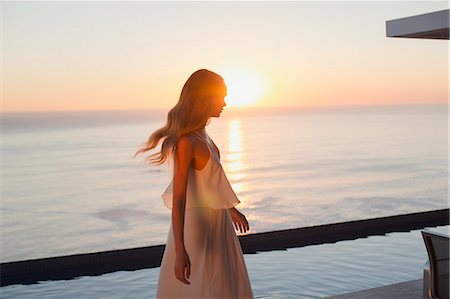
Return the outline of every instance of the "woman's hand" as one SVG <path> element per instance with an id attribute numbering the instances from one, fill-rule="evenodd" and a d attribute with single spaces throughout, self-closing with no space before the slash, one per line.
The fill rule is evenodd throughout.
<path id="1" fill-rule="evenodd" d="M 244 232 L 244 233 L 249 230 L 249 224 L 247 220 L 246 221 L 246 217 L 235 208 L 234 207 L 230 209 L 229 208 L 230 215 L 234 224 L 236 228 L 237 231 L 238 229 L 241 233 Z"/>
<path id="2" fill-rule="evenodd" d="M 186 251 L 184 249 L 179 252 L 176 253 L 175 268 L 175 276 L 182 282 L 189 285 L 191 283 L 186 279 L 190 277 L 190 271 L 191 265 L 189 257 Z M 185 271 L 186 268 L 186 273 Z"/>

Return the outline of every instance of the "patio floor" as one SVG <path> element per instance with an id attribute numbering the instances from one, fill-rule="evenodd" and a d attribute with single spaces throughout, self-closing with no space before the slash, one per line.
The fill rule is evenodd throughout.
<path id="1" fill-rule="evenodd" d="M 414 280 L 378 287 L 369 289 L 335 296 L 327 297 L 324 299 L 379 299 L 383 298 L 408 299 L 415 299 L 413 298 L 421 299 L 422 297 L 423 279 Z"/>

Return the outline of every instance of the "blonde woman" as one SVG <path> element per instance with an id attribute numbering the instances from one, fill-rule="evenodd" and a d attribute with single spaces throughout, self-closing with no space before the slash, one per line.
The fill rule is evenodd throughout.
<path id="1" fill-rule="evenodd" d="M 163 139 L 160 152 L 152 154 L 147 158 L 151 163 L 161 164 L 173 156 L 173 179 L 162 195 L 163 201 L 167 208 L 171 209 L 172 219 L 161 264 L 156 297 L 161 298 L 254 298 L 242 250 L 234 228 L 244 233 L 249 230 L 249 224 L 244 215 L 237 210 L 234 206 L 240 203 L 227 178 L 220 162 L 220 151 L 204 129 L 212 117 L 218 117 L 226 104 L 224 99 L 227 94 L 227 89 L 223 78 L 214 72 L 204 69 L 200 69 L 192 74 L 183 86 L 178 102 L 169 112 L 165 126 L 155 131 L 149 138 L 146 144 L 136 154 L 153 149 Z"/>

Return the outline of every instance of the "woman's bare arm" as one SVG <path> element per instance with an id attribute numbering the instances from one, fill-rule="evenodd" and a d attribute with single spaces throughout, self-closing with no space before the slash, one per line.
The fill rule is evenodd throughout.
<path id="1" fill-rule="evenodd" d="M 185 250 L 183 233 L 184 229 L 184 221 L 186 201 L 186 193 L 187 187 L 189 166 L 193 157 L 193 145 L 188 136 L 182 136 L 178 142 L 177 147 L 175 152 L 176 158 L 173 181 L 173 197 L 172 220 L 175 243 L 176 252 L 182 252 Z"/>
<path id="2" fill-rule="evenodd" d="M 186 193 L 188 180 L 189 168 L 193 155 L 193 145 L 189 137 L 183 135 L 178 142 L 175 153 L 175 162 L 173 186 L 172 220 L 176 255 L 175 266 L 175 274 L 176 278 L 186 284 L 191 284 L 187 279 L 190 277 L 190 271 L 191 265 L 189 257 L 184 244 L 184 225 L 186 201 Z"/>

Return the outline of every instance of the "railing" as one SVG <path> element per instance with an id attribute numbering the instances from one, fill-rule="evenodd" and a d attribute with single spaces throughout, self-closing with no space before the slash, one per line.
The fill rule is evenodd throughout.
<path id="1" fill-rule="evenodd" d="M 437 210 L 376 218 L 290 229 L 250 234 L 239 236 L 240 243 L 245 254 L 252 254 L 260 251 L 283 250 L 289 248 L 357 239 L 375 235 L 382 235 L 392 232 L 408 231 L 429 226 L 449 225 L 449 209 Z M 0 267 L 1 275 L 0 281 L 2 286 L 17 284 L 31 284 L 39 281 L 69 279 L 81 276 L 91 276 L 124 270 L 136 270 L 148 268 L 159 267 L 160 265 L 165 245 L 157 245 L 144 247 L 65 256 L 1 263 Z"/>

